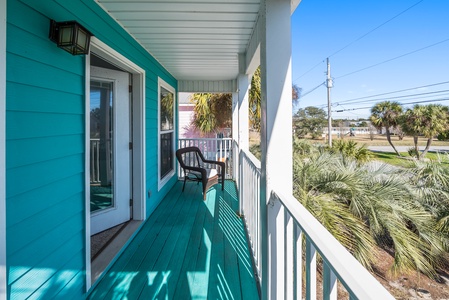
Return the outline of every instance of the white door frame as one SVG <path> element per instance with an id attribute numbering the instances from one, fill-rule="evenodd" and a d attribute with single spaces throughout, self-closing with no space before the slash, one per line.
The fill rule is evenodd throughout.
<path id="1" fill-rule="evenodd" d="M 5 155 L 6 133 L 6 52 L 6 18 L 7 0 L 0 0 L 0 299 L 6 299 L 7 284 L 6 283 L 6 191 L 6 159 Z"/>
<path id="2" fill-rule="evenodd" d="M 92 37 L 91 42 L 91 50 L 102 58 L 133 75 L 133 83 L 132 87 L 133 101 L 133 138 L 133 156 L 132 169 L 133 183 L 132 187 L 133 205 L 133 212 L 132 216 L 134 220 L 144 220 L 146 217 L 146 189 L 145 178 L 146 178 L 145 165 L 145 70 L 102 42 L 97 37 Z M 85 150 L 85 200 L 85 233 L 86 255 L 85 259 L 86 267 L 86 292 L 91 288 L 90 227 L 90 192 L 88 188 L 90 181 L 89 167 L 90 149 L 90 142 L 89 135 L 86 133 Z M 86 104 L 90 94 L 90 55 L 86 55 L 85 66 L 85 98 Z M 90 107 L 86 105 L 85 110 L 85 127 L 87 132 L 90 127 Z"/>

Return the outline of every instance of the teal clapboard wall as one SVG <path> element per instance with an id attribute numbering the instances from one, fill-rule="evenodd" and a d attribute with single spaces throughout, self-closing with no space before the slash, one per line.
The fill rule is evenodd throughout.
<path id="1" fill-rule="evenodd" d="M 146 73 L 146 126 L 145 130 L 146 144 L 146 188 L 153 193 L 147 200 L 147 216 L 151 214 L 176 181 L 175 177 L 158 192 L 157 179 L 158 158 L 157 147 L 158 136 L 157 123 L 157 81 L 159 76 L 175 88 L 178 82 L 120 26 L 92 0 L 7 0 L 7 64 L 6 109 L 6 192 L 8 293 L 10 299 L 40 298 L 45 299 L 57 298 L 82 299 L 85 295 L 86 250 L 85 239 L 85 188 L 84 183 L 85 115 L 85 59 L 81 56 L 73 56 L 58 48 L 48 38 L 49 20 L 77 20 L 91 31 L 98 38 L 144 69 Z"/>

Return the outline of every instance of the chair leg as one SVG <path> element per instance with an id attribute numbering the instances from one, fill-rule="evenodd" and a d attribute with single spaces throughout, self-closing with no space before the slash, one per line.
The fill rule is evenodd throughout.
<path id="1" fill-rule="evenodd" d="M 207 179 L 203 178 L 202 179 L 202 184 L 203 194 L 203 198 L 204 202 L 206 200 L 207 184 Z"/>
<path id="2" fill-rule="evenodd" d="M 222 191 L 224 191 L 225 177 L 225 168 L 222 168 L 221 172 L 222 174 Z"/>
<path id="3" fill-rule="evenodd" d="M 184 192 L 184 190 L 186 182 L 186 177 L 184 177 L 184 180 L 182 192 Z"/>

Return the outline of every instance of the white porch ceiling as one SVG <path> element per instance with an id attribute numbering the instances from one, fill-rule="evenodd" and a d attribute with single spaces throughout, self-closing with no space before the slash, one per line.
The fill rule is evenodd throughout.
<path id="1" fill-rule="evenodd" d="M 100 5 L 114 18 L 177 79 L 187 81 L 214 81 L 233 80 L 238 76 L 238 53 L 245 53 L 257 21 L 260 4 L 260 0 L 133 0 L 96 0 Z"/>

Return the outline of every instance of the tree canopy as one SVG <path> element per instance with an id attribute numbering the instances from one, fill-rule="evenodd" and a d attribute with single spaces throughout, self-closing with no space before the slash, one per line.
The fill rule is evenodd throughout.
<path id="1" fill-rule="evenodd" d="M 296 136 L 302 138 L 309 134 L 314 138 L 319 137 L 323 133 L 322 129 L 327 123 L 327 113 L 323 109 L 312 106 L 307 107 L 299 109 L 297 113 L 294 115 L 293 122 L 294 127 Z"/>
<path id="2" fill-rule="evenodd" d="M 404 132 L 408 135 L 414 136 L 414 143 L 415 153 L 418 159 L 421 159 L 426 154 L 430 147 L 434 137 L 448 129 L 448 117 L 447 108 L 441 105 L 429 104 L 424 106 L 420 105 L 416 105 L 411 109 L 407 109 L 400 119 L 400 124 Z M 428 139 L 425 149 L 421 152 L 419 151 L 418 144 L 418 139 L 420 135 Z"/>
<path id="3" fill-rule="evenodd" d="M 194 118 L 193 123 L 195 127 L 203 133 L 210 133 L 215 132 L 222 128 L 232 127 L 232 95 L 224 93 L 217 94 L 207 93 L 195 93 L 191 100 L 194 105 Z"/>
<path id="4" fill-rule="evenodd" d="M 208 133 L 215 132 L 217 129 L 232 126 L 232 94 L 195 93 L 192 98 L 192 101 L 194 105 L 194 126 L 203 133 Z M 249 95 L 249 119 L 250 127 L 256 131 L 260 131 L 261 110 L 261 86 L 260 67 L 258 67 L 252 77 Z M 295 85 L 292 85 L 292 104 L 294 108 L 298 104 L 302 89 Z"/>
<path id="5" fill-rule="evenodd" d="M 400 155 L 398 151 L 393 144 L 391 140 L 391 129 L 395 129 L 399 124 L 399 118 L 402 113 L 402 107 L 400 103 L 393 101 L 384 101 L 376 104 L 371 108 L 371 114 L 370 119 L 373 125 L 378 129 L 385 128 L 387 140 L 399 157 Z"/>

